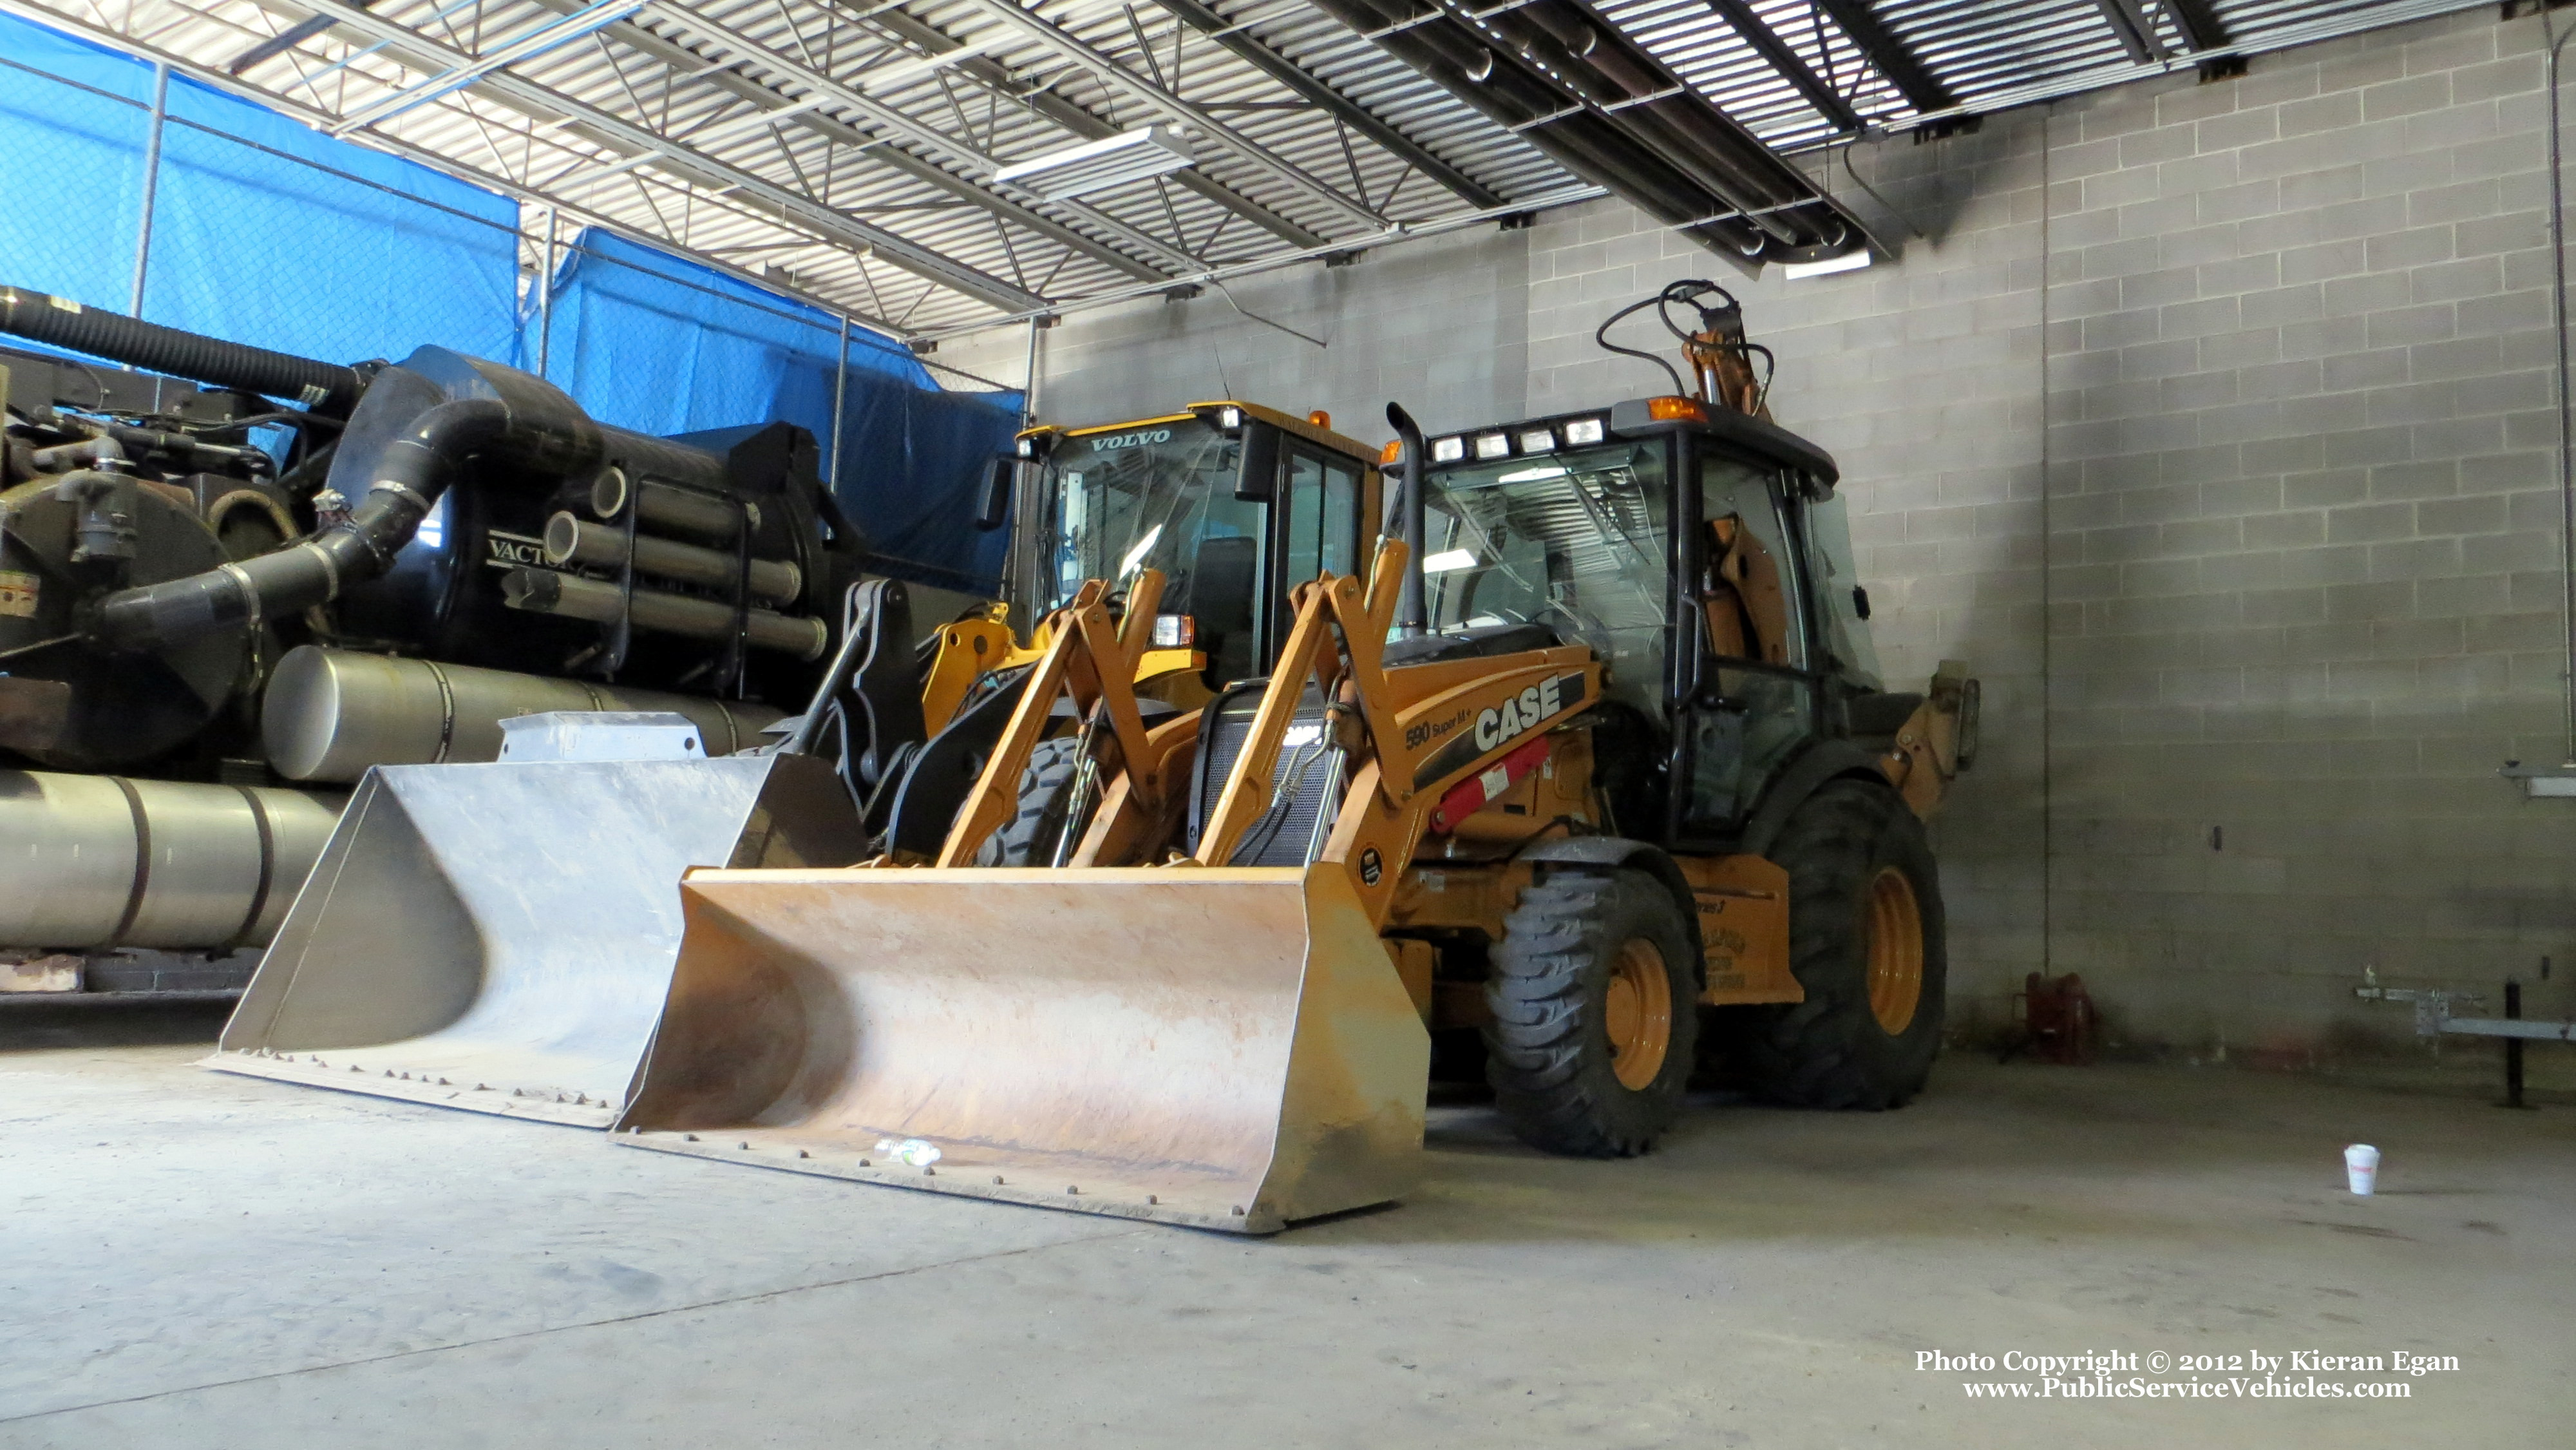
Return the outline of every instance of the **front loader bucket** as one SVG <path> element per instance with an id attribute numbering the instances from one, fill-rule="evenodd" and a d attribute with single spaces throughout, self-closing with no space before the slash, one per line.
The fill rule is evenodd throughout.
<path id="1" fill-rule="evenodd" d="M 206 1065 L 222 1070 L 468 1109 L 603 1128 L 613 1120 L 660 1011 L 682 930 L 678 883 L 691 866 L 840 864 L 857 859 L 863 845 L 854 807 L 830 766 L 805 755 L 709 759 L 425 765 L 376 768 L 362 781 Z"/>
<path id="2" fill-rule="evenodd" d="M 629 1145 L 861 1181 L 1249 1233 L 1275 1232 L 1291 1220 L 1389 1201 L 1407 1190 L 1420 1159 L 1429 1035 L 1340 869 L 952 869 L 692 873 L 681 889 L 688 923 L 668 1001 L 615 1141 Z M 943 1156 L 926 1169 L 891 1160 L 875 1146 L 887 1137 L 927 1139 Z"/>

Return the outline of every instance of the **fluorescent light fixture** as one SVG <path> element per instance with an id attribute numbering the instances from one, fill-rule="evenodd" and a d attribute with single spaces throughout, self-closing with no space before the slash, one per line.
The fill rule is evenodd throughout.
<path id="1" fill-rule="evenodd" d="M 1524 453 L 1542 453 L 1552 451 L 1557 444 L 1553 431 L 1548 429 L 1537 429 L 1520 433 L 1518 441 L 1520 450 Z"/>
<path id="2" fill-rule="evenodd" d="M 1185 142 L 1163 126 L 1149 126 L 1000 168 L 993 174 L 996 182 L 1028 186 L 1048 201 L 1062 200 L 1173 172 L 1193 165 L 1195 158 Z"/>
<path id="3" fill-rule="evenodd" d="M 1499 476 L 1495 481 L 1499 484 L 1545 481 L 1565 477 L 1568 471 L 1565 467 L 1558 465 L 1543 465 L 1514 471 Z"/>
<path id="4" fill-rule="evenodd" d="M 1465 443 L 1462 437 L 1452 436 L 1436 440 L 1431 446 L 1433 462 L 1447 463 L 1461 461 L 1465 455 Z"/>
<path id="5" fill-rule="evenodd" d="M 2576 760 L 2559 765 L 2525 766 L 2518 761 L 2511 761 L 2499 774 L 2518 783 L 2527 799 L 2562 798 L 2576 798 Z"/>
<path id="6" fill-rule="evenodd" d="M 1871 254 L 1865 246 L 1846 253 L 1818 261 L 1783 263 L 1782 276 L 1789 281 L 1866 268 L 1872 264 Z"/>
<path id="7" fill-rule="evenodd" d="M 1567 443 L 1571 446 L 1591 445 L 1601 443 L 1605 436 L 1604 419 L 1596 417 L 1571 421 L 1564 426 Z"/>
<path id="8" fill-rule="evenodd" d="M 1162 525 L 1156 524 L 1144 537 L 1123 559 L 1117 577 L 1122 580 L 1136 572 L 1156 544 L 1163 529 Z"/>
<path id="9" fill-rule="evenodd" d="M 1474 441 L 1475 456 L 1480 460 L 1491 460 L 1509 457 L 1509 441 L 1507 435 L 1497 432 L 1478 436 Z"/>
<path id="10" fill-rule="evenodd" d="M 1479 561 L 1472 550 L 1460 549 L 1427 555 L 1423 562 L 1423 570 L 1426 574 L 1452 572 L 1475 568 Z"/>

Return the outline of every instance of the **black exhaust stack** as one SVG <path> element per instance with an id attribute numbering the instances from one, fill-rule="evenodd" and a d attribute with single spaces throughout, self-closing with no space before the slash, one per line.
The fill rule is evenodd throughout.
<path id="1" fill-rule="evenodd" d="M 1409 552 L 1394 625 L 1400 638 L 1414 638 L 1428 632 L 1423 552 L 1425 537 L 1424 487 L 1429 454 L 1420 428 L 1401 406 L 1390 401 L 1385 412 L 1400 441 L 1403 479 L 1400 496 L 1400 535 Z"/>

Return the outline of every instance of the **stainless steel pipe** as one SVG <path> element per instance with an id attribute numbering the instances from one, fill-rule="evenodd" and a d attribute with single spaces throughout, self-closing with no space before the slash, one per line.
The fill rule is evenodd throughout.
<path id="1" fill-rule="evenodd" d="M 512 608 L 604 623 L 613 622 L 621 612 L 620 586 L 550 570 L 524 567 L 512 570 L 503 580 L 504 602 Z M 639 589 L 631 592 L 632 623 L 640 629 L 711 641 L 729 637 L 735 626 L 735 609 L 720 602 Z M 829 631 L 820 619 L 790 616 L 755 608 L 747 613 L 747 638 L 754 647 L 792 654 L 805 661 L 820 657 L 828 645 Z"/>
<path id="2" fill-rule="evenodd" d="M 721 590 L 730 590 L 739 562 L 735 554 L 640 533 L 632 542 L 636 572 Z M 544 530 L 544 557 L 550 565 L 577 564 L 612 569 L 624 566 L 629 544 L 622 528 L 610 523 L 584 522 L 568 511 L 553 514 Z M 755 558 L 749 562 L 750 589 L 755 597 L 771 603 L 792 603 L 801 595 L 803 582 L 799 568 L 790 561 Z"/>
<path id="3" fill-rule="evenodd" d="M 262 945 L 273 935 L 334 828 L 343 794 L 44 772 L 0 772 L 0 947 L 83 950 L 118 946 L 201 950 Z"/>
<path id="4" fill-rule="evenodd" d="M 631 501 L 639 508 L 641 522 L 720 543 L 732 542 L 745 516 L 756 530 L 762 518 L 756 502 L 743 501 L 740 512 L 732 502 L 710 495 L 649 480 L 631 481 L 623 468 L 605 468 L 594 480 L 590 495 L 591 510 L 603 520 L 620 519 Z"/>
<path id="5" fill-rule="evenodd" d="M 353 783 L 371 766 L 494 761 L 500 755 L 502 719 L 549 711 L 670 711 L 685 715 L 700 727 L 709 755 L 727 755 L 758 743 L 760 731 L 783 712 L 752 702 L 732 702 L 304 645 L 287 653 L 274 672 L 263 702 L 263 739 L 272 767 L 292 780 Z"/>

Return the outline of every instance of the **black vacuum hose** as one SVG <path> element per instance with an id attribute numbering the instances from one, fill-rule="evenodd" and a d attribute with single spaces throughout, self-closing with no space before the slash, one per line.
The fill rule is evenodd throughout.
<path id="1" fill-rule="evenodd" d="M 426 411 L 406 435 L 385 449 L 365 498 L 346 521 L 300 544 L 184 578 L 116 592 L 100 601 L 91 636 L 111 648 L 137 650 L 159 647 L 263 622 L 332 600 L 348 585 L 382 575 L 442 493 L 464 457 L 503 438 L 512 418 L 509 407 L 498 399 L 472 398 L 444 402 Z"/>
<path id="2" fill-rule="evenodd" d="M 238 344 L 151 323 L 26 289 L 0 287 L 0 331 L 113 361 L 222 388 L 290 399 L 329 416 L 346 417 L 365 387 L 363 375 L 349 367 Z"/>

